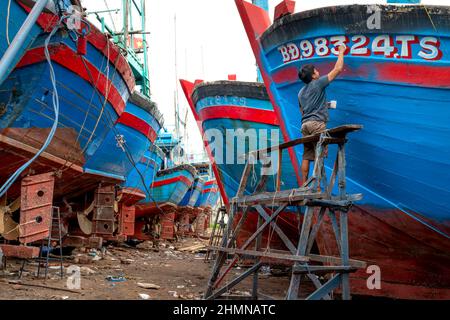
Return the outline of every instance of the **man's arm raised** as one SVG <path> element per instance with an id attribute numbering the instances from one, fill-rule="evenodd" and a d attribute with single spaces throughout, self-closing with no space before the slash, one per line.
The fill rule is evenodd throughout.
<path id="1" fill-rule="evenodd" d="M 333 70 L 329 73 L 328 74 L 328 81 L 331 82 L 343 71 L 344 65 L 344 55 L 346 48 L 345 46 L 339 46 L 339 52 L 338 59 Z"/>

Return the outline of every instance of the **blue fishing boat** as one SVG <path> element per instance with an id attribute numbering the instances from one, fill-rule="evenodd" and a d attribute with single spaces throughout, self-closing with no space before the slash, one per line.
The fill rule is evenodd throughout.
<path id="1" fill-rule="evenodd" d="M 123 112 L 130 93 L 134 87 L 134 77 L 127 62 L 116 45 L 90 23 L 83 22 L 88 34 L 74 37 L 67 36 L 63 26 L 58 26 L 52 13 L 42 13 L 38 23 L 41 28 L 41 34 L 27 51 L 12 73 L 1 86 L 0 99 L 4 104 L 4 111 L 0 119 L 1 134 L 8 146 L 3 149 L 15 154 L 20 145 L 13 142 L 18 141 L 30 148 L 37 148 L 42 145 L 56 120 L 53 104 L 54 95 L 57 91 L 58 105 L 58 126 L 52 141 L 45 151 L 58 162 L 55 166 L 65 171 L 75 167 L 83 167 L 83 172 L 117 181 L 123 180 L 124 176 L 109 170 L 115 161 L 114 157 L 95 157 L 95 153 Z M 50 26 L 60 29 L 50 38 L 46 31 Z M 46 60 L 46 48 L 48 48 L 52 66 Z M 80 53 L 80 44 L 85 42 L 86 50 Z M 121 144 L 117 142 L 116 151 L 121 150 Z M 75 180 L 72 187 L 79 188 L 79 184 Z M 54 70 L 55 82 L 49 75 Z M 39 158 L 33 165 L 37 166 L 40 162 Z"/>
<path id="2" fill-rule="evenodd" d="M 217 182 L 214 178 L 213 180 L 206 181 L 202 187 L 201 192 L 201 197 L 199 197 L 195 205 L 195 206 L 203 209 L 207 208 L 210 209 L 214 207 L 216 205 L 220 195 L 218 186 Z"/>
<path id="3" fill-rule="evenodd" d="M 336 61 L 336 45 L 345 45 L 345 71 L 327 89 L 328 99 L 337 101 L 337 110 L 330 110 L 330 127 L 348 123 L 359 123 L 365 127 L 347 144 L 347 187 L 350 193 L 364 193 L 364 199 L 353 208 L 349 217 L 350 256 L 379 266 L 382 271 L 380 290 L 369 290 L 366 285 L 367 275 L 363 270 L 352 276 L 351 286 L 354 293 L 410 299 L 425 298 L 448 299 L 450 295 L 450 190 L 448 186 L 450 179 L 450 129 L 449 125 L 450 79 L 449 43 L 450 31 L 450 8 L 442 6 L 358 5 L 326 7 L 293 14 L 293 1 L 284 1 L 278 8 L 273 25 L 265 11 L 243 0 L 235 0 L 286 141 L 300 137 L 301 116 L 296 96 L 303 85 L 297 75 L 299 68 L 306 63 L 314 64 L 321 74 L 326 74 Z M 291 154 L 292 166 L 298 170 L 302 154 L 301 147 Z M 336 250 L 327 246 L 319 238 L 318 245 L 322 254 L 334 254 Z M 324 227 L 331 228 L 328 220 Z"/>
<path id="4" fill-rule="evenodd" d="M 24 170 L 28 170 L 34 174 L 39 181 L 39 174 L 47 174 L 52 187 L 48 197 L 52 201 L 39 221 L 27 228 L 23 228 L 21 241 L 25 243 L 45 237 L 48 232 L 47 222 L 51 215 L 51 204 L 66 199 L 76 199 L 90 193 L 90 198 L 95 197 L 92 192 L 102 183 L 106 186 L 120 183 L 125 177 L 117 172 L 109 171 L 116 157 L 96 157 L 95 153 L 124 111 L 127 100 L 135 85 L 133 74 L 129 65 L 118 47 L 88 21 L 82 20 L 80 29 L 74 30 L 67 20 L 51 12 L 42 12 L 37 19 L 36 25 L 39 29 L 39 35 L 27 49 L 25 53 L 14 69 L 0 87 L 0 101 L 3 107 L 0 117 L 0 155 L 4 161 L 1 166 L 2 196 L 6 195 L 6 203 L 20 199 L 22 181 L 17 179 Z M 87 198 L 82 201 L 76 201 L 69 209 L 63 206 L 70 217 L 72 212 L 84 211 L 92 200 Z M 110 233 L 114 224 L 112 215 L 109 230 L 99 230 L 100 233 Z M 29 233 L 33 234 L 33 227 L 42 230 L 31 237 L 24 236 Z M 111 197 L 104 198 L 111 201 L 115 193 L 110 189 Z M 27 5 L 22 5 L 26 12 L 32 11 Z M 117 143 L 117 151 L 121 150 L 121 145 Z M 26 217 L 21 215 L 20 219 L 25 221 Z"/>
<path id="5" fill-rule="evenodd" d="M 135 238 L 143 240 L 156 238 L 167 239 L 173 239 L 175 235 L 175 223 L 177 211 L 182 200 L 185 195 L 194 182 L 194 180 L 197 175 L 195 168 L 189 165 L 180 165 L 158 171 L 154 180 L 150 187 L 150 201 L 145 202 L 143 201 L 136 204 L 136 217 Z"/>
<path id="6" fill-rule="evenodd" d="M 142 158 L 144 154 L 155 142 L 162 125 L 162 116 L 155 103 L 145 96 L 137 91 L 130 96 L 124 111 L 116 121 L 115 125 L 111 129 L 103 140 L 102 145 L 98 148 L 93 156 L 87 161 L 85 165 L 90 171 L 101 172 L 107 172 L 126 178 L 130 172 Z M 114 157 L 110 157 L 113 153 Z"/>
<path id="7" fill-rule="evenodd" d="M 161 208 L 177 208 L 193 183 L 196 176 L 195 168 L 189 165 L 179 165 L 171 168 L 158 171 L 154 180 L 151 185 L 150 194 L 152 200 L 150 202 L 143 204 L 139 203 L 137 206 L 137 216 L 149 215 L 156 213 L 161 213 Z"/>
<path id="8" fill-rule="evenodd" d="M 4 59 L 6 52 L 14 42 L 13 40 L 18 33 L 20 29 L 25 27 L 24 24 L 28 17 L 32 19 L 26 28 L 21 30 L 21 36 L 23 36 L 23 40 L 17 44 L 17 48 L 15 50 L 15 54 L 8 60 L 8 64 L 5 68 L 1 70 L 0 79 L 0 84 L 5 80 L 15 67 L 25 53 L 28 47 L 33 43 L 37 36 L 41 33 L 41 29 L 34 19 L 28 16 L 33 3 L 29 1 L 12 0 L 10 1 L 0 1 L 0 21 L 5 22 L 5 27 L 0 29 L 0 58 Z M 40 12 L 45 9 L 45 4 L 38 4 Z"/>
<path id="9" fill-rule="evenodd" d="M 131 189 L 139 190 L 145 193 L 145 198 L 140 202 L 144 204 L 147 203 L 152 203 L 154 200 L 152 196 L 151 190 L 151 186 L 156 178 L 157 173 L 160 169 L 164 161 L 165 155 L 156 145 L 151 145 L 141 158 L 136 164 L 136 167 L 131 171 L 123 185 L 124 188 Z"/>
<path id="10" fill-rule="evenodd" d="M 282 143 L 282 139 L 279 134 L 279 125 L 263 84 L 237 81 L 216 81 L 197 84 L 193 89 L 190 99 L 195 106 L 195 112 L 201 121 L 203 131 L 210 139 L 217 138 L 213 165 L 217 166 L 218 176 L 215 177 L 223 183 L 226 201 L 236 195 L 242 173 L 244 169 L 244 160 L 243 155 L 251 151 L 265 148 Z M 286 166 L 286 171 L 282 178 L 282 188 L 287 189 L 297 185 L 291 166 Z M 255 174 L 258 180 L 261 175 L 262 166 L 259 162 L 255 167 Z M 268 184 L 274 191 L 275 185 L 273 175 L 268 175 Z M 290 163 L 288 156 L 282 158 L 283 166 Z M 248 192 L 253 191 L 256 186 L 248 186 Z M 272 170 L 276 168 L 275 161 L 272 165 Z"/>
<path id="11" fill-rule="evenodd" d="M 185 195 L 179 205 L 181 207 L 185 207 L 196 208 L 200 207 L 197 204 L 199 199 L 201 198 L 203 186 L 204 186 L 205 182 L 201 177 L 197 176 L 194 181 L 194 182 Z"/>
<path id="12" fill-rule="evenodd" d="M 222 198 L 227 207 L 230 199 L 236 196 L 245 165 L 243 155 L 251 151 L 267 148 L 282 143 L 283 139 L 279 133 L 279 124 L 263 84 L 235 81 L 198 82 L 194 83 L 182 80 L 181 84 L 185 94 L 203 137 L 206 137 L 205 145 Z M 287 152 L 283 152 L 281 164 L 283 168 L 280 184 L 280 190 L 286 190 L 299 186 Z M 295 214 L 287 210 L 280 215 L 280 224 L 286 233 L 294 239 L 298 231 L 298 222 Z M 243 243 L 248 236 L 252 234 L 257 225 L 257 214 L 251 212 L 237 239 L 238 243 Z M 271 158 L 269 169 L 265 173 L 267 177 L 267 191 L 274 191 L 277 183 L 274 178 L 278 164 L 278 157 Z M 257 162 L 251 175 L 254 182 L 248 184 L 245 192 L 253 192 L 257 187 L 256 182 L 260 180 L 262 171 L 262 162 Z M 208 197 L 207 187 L 203 199 L 205 206 L 212 205 L 213 200 L 217 201 L 217 196 Z M 277 237 L 272 237 L 273 245 L 282 245 Z M 239 220 L 239 213 L 235 218 Z M 263 241 L 267 238 L 265 233 Z"/>
<path id="13" fill-rule="evenodd" d="M 172 159 L 174 150 L 179 144 L 179 140 L 175 138 L 172 134 L 162 131 L 159 135 L 155 145 L 151 154 L 146 161 L 141 161 L 136 168 L 127 179 L 126 186 L 133 184 L 132 181 L 137 181 L 138 189 L 145 190 L 146 198 L 135 205 L 136 209 L 136 224 L 134 237 L 141 240 L 158 238 L 169 239 L 173 239 L 175 232 L 174 227 L 177 211 L 184 197 L 193 184 L 198 175 L 194 167 L 187 165 L 176 165 Z M 154 165 L 150 172 L 146 170 L 150 165 L 150 161 Z M 145 180 L 145 186 L 141 181 Z"/>

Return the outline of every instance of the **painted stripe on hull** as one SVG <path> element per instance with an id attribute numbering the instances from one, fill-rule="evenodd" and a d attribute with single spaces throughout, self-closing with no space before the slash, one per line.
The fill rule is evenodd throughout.
<path id="1" fill-rule="evenodd" d="M 148 123 L 132 114 L 127 112 L 124 112 L 121 116 L 116 122 L 127 126 L 134 129 L 142 134 L 148 138 L 152 143 L 156 140 L 157 136 L 157 134 L 154 130 Z"/>
<path id="2" fill-rule="evenodd" d="M 171 178 L 164 180 L 156 181 L 152 183 L 152 188 L 154 188 L 170 184 L 180 181 L 189 186 L 191 185 L 192 181 L 187 178 L 183 176 L 176 176 L 178 177 Z"/>
<path id="3" fill-rule="evenodd" d="M 198 114 L 192 99 L 192 94 L 194 87 L 194 83 L 184 80 L 180 80 L 180 83 L 191 110 L 193 114 L 199 129 L 200 133 L 204 136 L 204 132 L 199 115 Z M 211 162 L 213 171 L 218 183 L 221 195 L 225 205 L 228 207 L 229 201 L 225 189 L 223 182 L 220 178 L 219 172 L 216 161 L 212 154 L 211 149 L 207 141 L 203 141 L 206 150 L 209 158 Z M 201 82 L 200 80 L 195 82 Z"/>
<path id="4" fill-rule="evenodd" d="M 222 118 L 229 119 L 236 119 L 246 121 L 266 124 L 273 125 L 278 125 L 278 121 L 273 112 L 271 111 L 249 108 L 238 106 L 215 106 L 201 109 L 199 114 L 201 119 L 204 121 L 214 119 L 218 119 Z"/>
<path id="5" fill-rule="evenodd" d="M 90 24 L 90 32 L 87 36 L 87 41 L 91 44 L 106 57 L 109 57 L 109 61 L 115 66 L 127 84 L 130 92 L 132 92 L 135 86 L 135 79 L 128 63 L 124 56 L 120 53 L 120 49 L 116 45 L 109 41 L 105 35 L 92 24 Z M 59 17 L 51 13 L 42 13 L 37 20 L 37 24 L 46 32 L 50 32 L 55 27 L 59 20 Z M 28 14 L 31 10 L 31 9 L 19 1 L 16 0 Z"/>
<path id="6" fill-rule="evenodd" d="M 112 105 L 118 115 L 122 114 L 125 108 L 125 102 L 116 88 L 109 79 L 87 60 L 77 54 L 64 44 L 57 45 L 51 45 L 49 49 L 52 60 L 64 67 L 73 72 L 92 85 L 96 87 L 99 92 L 104 96 L 106 96 L 107 87 L 109 89 L 108 100 Z M 44 52 L 44 47 L 40 47 L 29 50 L 18 64 L 17 68 L 29 66 L 46 60 Z M 98 79 L 95 84 L 91 79 Z M 87 71 L 84 62 L 88 69 Z"/>
<path id="7" fill-rule="evenodd" d="M 378 62 L 374 61 L 370 63 L 370 69 L 367 64 L 355 65 L 347 62 L 345 69 L 338 79 L 343 79 L 380 82 L 402 85 L 410 85 L 434 88 L 450 88 L 450 67 L 446 66 L 433 66 L 420 64 L 392 62 Z M 287 66 L 273 73 L 272 77 L 274 82 L 279 86 L 298 83 L 298 66 Z M 334 67 L 334 62 L 317 61 L 313 64 L 320 70 L 330 70 Z"/>

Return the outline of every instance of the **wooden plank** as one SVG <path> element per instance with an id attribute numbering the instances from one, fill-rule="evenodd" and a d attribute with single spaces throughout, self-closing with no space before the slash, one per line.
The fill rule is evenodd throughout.
<path id="1" fill-rule="evenodd" d="M 281 149 L 279 149 L 278 154 L 278 163 L 277 174 L 276 191 L 279 192 L 281 188 L 282 167 L 282 160 L 283 150 Z"/>
<path id="2" fill-rule="evenodd" d="M 255 232 L 252 236 L 250 236 L 242 246 L 241 249 L 246 249 L 255 238 L 261 233 L 262 233 L 267 226 L 268 225 L 279 215 L 279 213 L 285 209 L 287 205 L 285 204 L 281 206 L 272 214 L 269 219 L 264 222 Z"/>
<path id="3" fill-rule="evenodd" d="M 308 188 L 300 188 L 292 190 L 285 190 L 277 192 L 264 192 L 257 194 L 245 196 L 238 198 L 233 199 L 234 202 L 241 205 L 268 204 L 268 205 L 272 204 L 277 205 L 284 202 L 287 203 L 293 203 L 309 199 L 315 199 L 324 198 L 325 193 L 313 192 L 315 193 L 309 193 L 310 189 Z"/>
<path id="4" fill-rule="evenodd" d="M 340 215 L 341 237 L 341 256 L 343 265 L 349 265 L 349 257 L 348 236 L 348 232 L 347 213 L 341 211 Z M 342 274 L 342 300 L 350 300 L 350 295 L 349 274 Z"/>
<path id="5" fill-rule="evenodd" d="M 272 249 L 267 256 L 269 258 L 273 258 L 282 260 L 306 262 L 310 261 L 315 262 L 325 263 L 329 264 L 342 265 L 342 260 L 340 257 L 323 255 L 309 254 L 306 256 L 301 257 L 301 259 L 295 258 L 298 256 L 293 256 L 289 251 Z M 363 261 L 354 259 L 349 259 L 348 265 L 352 267 L 359 268 L 367 268 L 367 263 Z M 244 252 L 238 249 L 238 253 L 240 252 Z M 306 258 L 308 260 L 301 261 Z M 233 249 L 226 249 L 229 250 L 235 250 Z M 244 251 L 249 252 L 248 250 L 244 250 Z M 294 258 L 288 258 L 292 256 Z"/>
<path id="6" fill-rule="evenodd" d="M 258 262 L 242 274 L 226 284 L 225 286 L 219 289 L 211 295 L 206 298 L 208 300 L 212 300 L 220 296 L 224 293 L 228 291 L 246 278 L 253 273 L 258 271 L 262 264 Z"/>
<path id="7" fill-rule="evenodd" d="M 292 254 L 296 254 L 296 248 L 290 240 L 276 223 L 277 222 L 273 222 L 271 223 L 272 229 L 273 227 L 275 231 L 289 250 L 290 250 Z M 262 206 L 259 205 L 255 206 L 261 218 L 261 215 L 267 221 L 270 217 L 262 207 Z"/>
<path id="8" fill-rule="evenodd" d="M 286 149 L 297 145 L 302 144 L 314 142 L 319 142 L 321 133 L 312 135 L 307 136 L 297 139 L 292 140 L 279 145 L 264 149 L 253 151 L 247 154 L 252 154 L 258 156 L 262 153 L 269 153 L 278 150 L 282 149 Z M 342 141 L 339 138 L 345 137 L 346 134 L 359 130 L 364 126 L 361 125 L 345 125 L 326 130 L 329 136 L 331 136 L 326 144 L 333 143 L 345 143 Z M 332 140 L 336 138 L 338 140 Z"/>
<path id="9" fill-rule="evenodd" d="M 336 274 L 328 281 L 305 299 L 308 300 L 318 300 L 322 299 L 327 296 L 331 292 L 338 287 L 341 279 L 341 274 Z"/>
<path id="10" fill-rule="evenodd" d="M 332 174 L 330 180 L 330 182 L 327 188 L 327 193 L 330 197 L 333 190 L 335 184 L 338 168 L 339 154 L 337 154 L 336 157 L 333 168 Z"/>
<path id="11" fill-rule="evenodd" d="M 333 264 L 343 264 L 343 260 L 341 258 L 332 256 L 318 255 L 316 255 L 310 254 L 306 256 L 312 261 L 319 262 Z M 351 259 L 348 259 L 348 265 L 352 267 L 359 268 L 366 268 L 367 264 L 363 261 Z"/>
<path id="12" fill-rule="evenodd" d="M 336 241 L 337 247 L 339 252 L 341 252 L 340 233 L 339 227 L 337 222 L 336 215 L 335 211 L 333 209 L 329 209 L 329 211 L 327 211 L 327 215 L 329 216 L 332 226 Z"/>
<path id="13" fill-rule="evenodd" d="M 252 295 L 255 300 L 258 298 L 258 272 L 255 272 L 253 276 L 253 282 Z M 255 245 L 255 251 L 259 251 L 261 247 L 262 239 L 262 233 L 256 238 Z M 262 223 L 262 219 L 261 215 L 258 215 L 258 219 L 257 228 L 259 228 L 260 227 Z M 260 262 L 260 258 L 257 257 L 255 263 L 259 263 Z"/>
<path id="14" fill-rule="evenodd" d="M 252 163 L 252 159 L 248 159 L 240 181 L 239 187 L 237 193 L 237 197 L 241 197 L 243 195 L 246 188 L 248 179 L 252 168 L 253 168 L 254 164 Z"/>
<path id="15" fill-rule="evenodd" d="M 314 212 L 314 207 L 308 207 L 304 216 L 301 230 L 300 237 L 297 249 L 297 255 L 302 256 L 306 254 L 307 245 Z M 300 284 L 300 279 L 301 281 L 300 275 L 296 274 L 292 274 L 290 283 L 289 288 L 287 294 L 287 300 L 296 300 L 298 297 L 298 292 Z M 300 263 L 296 262 L 294 265 L 294 267 Z"/>
<path id="16" fill-rule="evenodd" d="M 318 215 L 318 218 L 316 223 L 313 228 L 309 237 L 306 254 L 309 254 L 311 250 L 319 230 L 324 216 L 327 209 L 324 207 L 322 207 Z"/>
<path id="17" fill-rule="evenodd" d="M 349 266 L 315 266 L 297 265 L 299 266 L 294 266 L 292 270 L 294 274 L 324 274 L 336 272 L 343 273 L 349 273 L 357 271 L 357 268 Z"/>
<path id="18" fill-rule="evenodd" d="M 277 253 L 271 251 L 267 252 L 251 250 L 247 250 L 230 248 L 216 247 L 209 248 L 214 251 L 225 252 L 229 254 L 233 254 L 241 256 L 245 256 L 256 257 L 276 259 L 290 261 L 307 262 L 311 260 L 310 257 L 293 255 L 289 253 L 285 254 Z"/>

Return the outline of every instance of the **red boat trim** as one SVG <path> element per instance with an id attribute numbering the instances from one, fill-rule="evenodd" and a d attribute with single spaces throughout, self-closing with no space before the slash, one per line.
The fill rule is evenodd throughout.
<path id="1" fill-rule="evenodd" d="M 421 65 L 407 64 L 390 62 L 388 63 L 377 63 L 375 67 L 378 73 L 377 78 L 380 80 L 413 85 L 417 85 L 436 88 L 436 87 L 443 88 L 450 88 L 450 67 Z"/>
<path id="2" fill-rule="evenodd" d="M 153 182 L 151 186 L 153 188 L 162 186 L 178 182 L 180 181 L 189 186 L 192 184 L 192 181 L 187 178 L 183 176 L 177 176 L 179 177 L 170 178 L 165 180 L 157 181 Z"/>
<path id="3" fill-rule="evenodd" d="M 252 108 L 233 106 L 228 105 L 226 106 L 217 106 L 204 108 L 200 110 L 199 115 L 203 121 L 215 119 L 231 119 L 267 124 L 277 126 L 279 125 L 278 120 L 274 112 L 266 110 Z"/>
<path id="4" fill-rule="evenodd" d="M 200 132 L 204 137 L 204 130 L 203 132 L 202 122 L 197 112 L 194 104 L 192 98 L 192 94 L 195 84 L 185 80 L 180 80 L 180 83 L 193 115 L 197 123 Z M 226 207 L 229 207 L 229 201 L 225 191 L 225 188 L 221 179 L 218 168 L 217 164 L 214 157 L 212 155 L 211 149 L 209 145 L 204 138 L 204 145 L 212 165 L 212 168 L 218 185 L 220 190 L 221 196 L 223 200 Z M 196 80 L 195 83 L 203 82 L 200 80 Z"/>
<path id="5" fill-rule="evenodd" d="M 207 193 L 211 192 L 211 193 L 215 192 L 214 193 L 218 191 L 218 189 L 216 188 L 207 188 L 209 189 L 205 189 L 201 192 L 203 193 Z"/>
<path id="6" fill-rule="evenodd" d="M 146 122 L 140 118 L 130 113 L 126 112 L 124 112 L 117 121 L 116 123 L 119 123 L 127 126 L 134 129 L 142 134 L 148 138 L 152 143 L 156 140 L 157 136 L 157 134 L 153 128 Z"/>
<path id="7" fill-rule="evenodd" d="M 344 71 L 341 75 L 340 79 L 344 79 L 350 77 L 360 78 L 365 77 L 372 78 L 374 82 L 389 82 L 401 85 L 416 85 L 424 87 L 439 88 L 450 88 L 450 67 L 417 64 L 393 62 L 371 62 L 371 67 L 369 70 L 366 65 L 362 65 L 355 68 L 347 65 Z M 297 67 L 286 67 L 273 74 L 273 81 L 278 84 L 298 82 Z M 319 62 L 315 64 L 319 71 L 323 71 L 330 70 L 334 64 L 330 62 Z M 373 75 L 369 73 L 376 71 Z"/>
<path id="8" fill-rule="evenodd" d="M 212 181 L 207 181 L 204 185 L 204 186 L 208 186 L 216 183 L 216 180 L 210 180 Z"/>
<path id="9" fill-rule="evenodd" d="M 121 54 L 118 46 L 108 40 L 106 36 L 92 24 L 90 23 L 90 32 L 87 36 L 87 41 L 90 43 L 105 56 L 108 56 L 108 49 L 109 51 L 109 60 L 116 68 L 123 78 L 131 93 L 135 86 L 135 80 L 131 69 L 125 57 Z M 37 20 L 38 25 L 46 32 L 50 32 L 55 27 L 59 21 L 59 17 L 51 13 L 42 13 Z M 21 7 L 28 13 L 32 10 L 32 9 L 21 2 L 16 0 Z M 108 41 L 109 43 L 109 50 L 108 47 Z"/>
<path id="10" fill-rule="evenodd" d="M 270 17 L 266 11 L 259 7 L 243 0 L 235 0 L 236 5 L 253 51 L 259 66 L 264 66 L 263 59 L 261 52 L 261 45 L 259 41 L 260 36 L 270 27 L 271 23 Z M 278 119 L 282 119 L 282 114 L 281 109 L 276 100 L 271 89 L 270 89 L 273 82 L 271 78 L 263 68 L 259 68 L 271 102 Z M 297 156 L 294 148 L 289 148 L 288 150 L 299 185 L 303 184 L 302 178 L 299 169 Z M 290 141 L 290 138 L 283 122 L 279 125 L 283 135 L 284 141 Z"/>
<path id="11" fill-rule="evenodd" d="M 90 72 L 87 71 L 83 61 L 84 58 L 78 55 L 69 47 L 63 44 L 49 46 L 49 49 L 52 60 L 76 74 L 97 88 L 98 91 L 104 96 L 106 96 L 106 87 L 110 88 L 107 99 L 112 105 L 119 117 L 123 112 L 125 108 L 125 102 L 124 100 L 112 82 L 92 64 L 89 61 L 85 60 L 84 61 Z M 16 68 L 19 68 L 45 61 L 44 47 L 40 47 L 29 50 L 18 64 Z M 98 79 L 97 83 L 92 83 L 91 80 L 91 75 L 93 79 Z"/>

